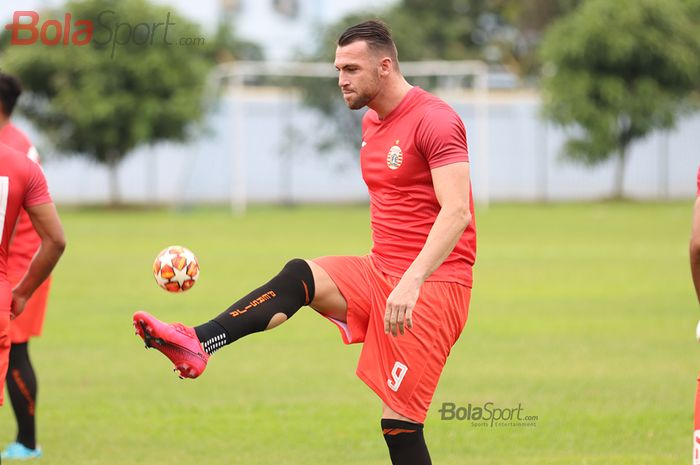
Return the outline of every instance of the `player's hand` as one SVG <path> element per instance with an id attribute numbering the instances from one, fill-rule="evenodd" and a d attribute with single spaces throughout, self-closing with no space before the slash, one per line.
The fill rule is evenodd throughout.
<path id="1" fill-rule="evenodd" d="M 420 287 L 409 283 L 402 279 L 397 285 L 387 298 L 384 322 L 384 329 L 386 334 L 390 333 L 394 336 L 403 335 L 406 329 L 411 329 L 413 326 L 412 313 L 419 296 Z"/>
<path id="2" fill-rule="evenodd" d="M 12 295 L 12 299 L 10 315 L 10 319 L 13 320 L 19 316 L 23 312 L 27 302 L 28 298 L 17 293 L 13 291 Z"/>

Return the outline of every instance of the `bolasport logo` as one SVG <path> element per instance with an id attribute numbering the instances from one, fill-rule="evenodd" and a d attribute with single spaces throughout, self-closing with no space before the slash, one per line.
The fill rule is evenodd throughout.
<path id="1" fill-rule="evenodd" d="M 180 46 L 201 47 L 207 42 L 204 37 L 178 37 L 175 30 L 177 23 L 172 20 L 170 11 L 162 21 L 151 21 L 135 23 L 121 20 L 116 11 L 104 10 L 98 14 L 94 20 L 74 18 L 71 13 L 65 13 L 62 19 L 43 17 L 36 11 L 14 11 L 11 23 L 4 27 L 11 32 L 9 46 L 25 46 L 40 43 L 47 46 L 74 46 L 79 47 L 92 44 L 109 49 L 111 58 L 115 56 L 119 47 L 130 45 L 143 46 L 151 46 L 155 44 L 163 44 L 169 46 Z"/>
<path id="2" fill-rule="evenodd" d="M 526 414 L 522 403 L 518 403 L 517 407 L 512 406 L 506 407 L 498 406 L 493 402 L 486 402 L 483 404 L 475 404 L 469 403 L 465 406 L 460 406 L 452 402 L 443 402 L 439 410 L 441 420 L 469 421 L 472 427 L 535 427 L 539 419 L 539 415 Z"/>

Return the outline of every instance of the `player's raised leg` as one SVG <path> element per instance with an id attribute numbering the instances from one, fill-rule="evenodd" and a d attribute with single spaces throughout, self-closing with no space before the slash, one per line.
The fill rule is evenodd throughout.
<path id="1" fill-rule="evenodd" d="M 345 307 L 345 303 L 338 289 L 322 268 L 310 262 L 300 259 L 293 259 L 287 263 L 279 273 L 269 281 L 237 301 L 225 311 L 208 322 L 195 327 L 190 327 L 177 323 L 167 324 L 143 311 L 136 312 L 132 318 L 137 333 L 144 341 L 147 347 L 156 348 L 172 361 L 181 377 L 196 378 L 205 370 L 210 355 L 222 347 L 250 334 L 274 328 L 290 318 L 303 306 L 313 304 L 315 308 L 329 308 L 334 304 L 339 310 L 332 312 L 332 316 L 344 321 L 342 311 Z"/>

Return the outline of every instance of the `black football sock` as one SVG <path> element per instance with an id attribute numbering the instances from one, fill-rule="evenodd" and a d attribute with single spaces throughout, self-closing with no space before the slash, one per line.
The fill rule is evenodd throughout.
<path id="1" fill-rule="evenodd" d="M 265 330 L 275 314 L 282 313 L 289 319 L 301 307 L 310 303 L 313 299 L 315 290 L 313 276 L 311 269 L 306 261 L 301 259 L 293 259 L 287 263 L 279 273 L 267 283 L 236 302 L 224 312 L 209 322 L 194 328 L 198 338 L 202 344 L 205 351 L 211 354 L 225 345 L 229 344 L 246 335 Z"/>
<path id="2" fill-rule="evenodd" d="M 28 342 L 17 344 L 12 344 L 10 351 L 8 371 L 6 377 L 6 382 L 12 406 L 17 422 L 18 428 L 17 441 L 30 449 L 36 449 L 35 416 L 35 410 L 37 390 L 37 383 L 35 373 L 28 354 Z"/>
<path id="3" fill-rule="evenodd" d="M 388 446 L 392 464 L 395 465 L 431 465 L 431 459 L 425 441 L 423 433 L 423 425 L 399 420 L 387 419 L 382 419 L 381 422 L 384 438 Z"/>

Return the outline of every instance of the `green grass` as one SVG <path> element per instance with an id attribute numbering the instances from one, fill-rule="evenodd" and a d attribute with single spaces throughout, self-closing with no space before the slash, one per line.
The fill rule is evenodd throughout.
<path id="1" fill-rule="evenodd" d="M 44 335 L 30 344 L 41 383 L 38 414 L 39 440 L 45 451 L 44 465 L 123 464 L 389 464 L 379 427 L 380 403 L 353 373 L 360 347 L 345 347 L 333 326 L 306 308 L 281 328 L 244 339 L 216 354 L 201 380 L 179 381 L 160 354 L 143 350 L 129 323 L 133 310 L 144 308 L 163 318 L 192 324 L 205 321 L 273 274 L 291 257 L 365 253 L 369 246 L 368 213 L 365 207 L 308 207 L 284 210 L 258 207 L 242 220 L 231 217 L 225 210 L 197 210 L 189 213 L 70 210 L 61 211 L 70 244 L 56 273 Z M 691 204 L 496 205 L 477 214 L 479 250 L 469 322 L 446 367 L 426 424 L 426 434 L 435 464 L 665 465 L 689 462 L 697 359 L 693 333 L 698 313 L 688 271 L 687 249 Z M 151 260 L 160 249 L 176 242 L 196 251 L 202 266 L 201 281 L 187 294 L 173 296 L 157 288 L 150 274 Z M 536 427 L 477 428 L 468 422 L 441 421 L 437 411 L 442 401 L 466 405 L 492 401 L 502 408 L 523 405 L 526 414 L 540 417 Z M 0 412 L 0 443 L 13 440 L 14 424 L 9 402 Z"/>

